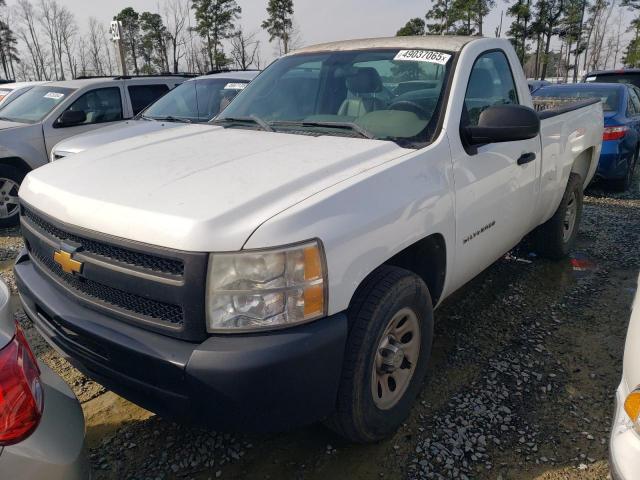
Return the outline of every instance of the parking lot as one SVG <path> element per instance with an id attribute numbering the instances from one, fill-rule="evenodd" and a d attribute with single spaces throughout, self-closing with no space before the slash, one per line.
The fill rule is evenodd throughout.
<path id="1" fill-rule="evenodd" d="M 375 445 L 349 445 L 320 425 L 296 431 L 270 435 L 234 435 L 177 425 L 136 407 L 79 374 L 45 344 L 16 304 L 16 312 L 39 358 L 65 378 L 83 404 L 92 464 L 96 479 L 241 478 L 253 479 L 400 478 L 605 479 L 608 475 L 608 438 L 615 390 L 620 378 L 624 339 L 640 263 L 640 193 L 636 179 L 632 191 L 616 195 L 596 187 L 588 190 L 579 242 L 571 260 L 556 263 L 540 259 L 530 252 L 526 241 L 460 291 L 436 312 L 435 349 L 427 381 L 412 417 L 391 440 Z M 4 231 L 0 240 L 1 275 L 15 291 L 10 265 L 22 244 L 18 230 Z"/>

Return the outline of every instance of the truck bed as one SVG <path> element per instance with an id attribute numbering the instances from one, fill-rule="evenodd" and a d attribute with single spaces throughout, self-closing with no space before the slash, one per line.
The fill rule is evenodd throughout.
<path id="1" fill-rule="evenodd" d="M 538 113 L 541 120 L 553 117 L 565 113 L 589 106 L 602 101 L 598 98 L 593 98 L 565 97 L 561 98 L 555 97 L 538 97 L 534 96 L 532 99 L 534 108 Z"/>

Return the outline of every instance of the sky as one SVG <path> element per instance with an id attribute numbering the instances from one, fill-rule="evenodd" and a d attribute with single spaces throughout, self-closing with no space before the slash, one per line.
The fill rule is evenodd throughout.
<path id="1" fill-rule="evenodd" d="M 328 41 L 367 37 L 391 36 L 411 18 L 424 16 L 431 2 L 427 0 L 295 0 L 294 5 L 295 10 L 294 19 L 301 33 L 301 43 L 306 45 Z M 79 23 L 84 31 L 90 15 L 107 24 L 115 13 L 128 6 L 140 11 L 161 12 L 165 0 L 59 0 L 74 12 Z M 266 8 L 267 0 L 236 0 L 242 8 L 242 17 L 240 23 L 246 32 L 258 31 L 263 47 L 262 51 L 264 60 L 272 60 L 275 56 L 275 45 L 268 45 L 268 37 L 260 28 L 261 23 L 266 17 Z M 507 8 L 500 5 L 489 15 L 487 33 L 492 33 L 500 18 L 500 10 Z M 16 0 L 7 0 L 8 5 L 14 4 Z"/>
<path id="2" fill-rule="evenodd" d="M 299 46 L 329 41 L 371 37 L 392 36 L 410 19 L 416 17 L 423 18 L 432 2 L 428 0 L 294 0 L 294 21 L 300 32 Z M 114 14 L 128 6 L 140 11 L 162 12 L 164 0 L 58 0 L 74 12 L 82 31 L 86 30 L 89 16 L 93 16 L 108 25 Z M 263 63 L 268 63 L 277 57 L 276 44 L 269 44 L 267 35 L 260 27 L 261 23 L 266 17 L 267 0 L 236 0 L 242 9 L 242 17 L 238 23 L 246 33 L 256 32 L 262 45 L 262 55 Z M 507 30 L 511 20 L 506 15 L 507 4 L 505 0 L 497 0 L 495 6 L 485 21 L 485 35 L 492 35 L 500 22 L 501 13 L 504 12 L 503 34 Z M 7 4 L 12 5 L 16 0 L 8 0 Z"/>

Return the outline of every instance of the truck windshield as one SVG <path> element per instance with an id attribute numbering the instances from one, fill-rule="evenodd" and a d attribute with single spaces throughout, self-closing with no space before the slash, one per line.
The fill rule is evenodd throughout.
<path id="1" fill-rule="evenodd" d="M 193 122 L 207 122 L 224 110 L 240 91 L 244 89 L 249 82 L 245 80 L 227 79 L 205 79 L 193 80 L 185 82 L 161 98 L 144 111 L 142 117 L 148 119 L 161 120 L 172 119 Z"/>
<path id="2" fill-rule="evenodd" d="M 44 119 L 55 107 L 61 103 L 73 93 L 75 89 L 47 86 L 39 86 L 33 88 L 5 106 L 0 109 L 0 119 L 14 122 L 25 123 L 37 123 Z"/>
<path id="3" fill-rule="evenodd" d="M 620 87 L 611 87 L 613 88 L 602 87 L 594 88 L 584 84 L 576 84 L 573 86 L 549 86 L 541 88 L 534 92 L 534 97 L 561 98 L 590 99 L 594 98 L 602 100 L 603 111 L 616 111 L 620 110 Z"/>
<path id="4" fill-rule="evenodd" d="M 439 115 L 444 88 L 451 69 L 451 54 L 439 51 L 386 49 L 348 51 L 301 54 L 285 57 L 276 62 L 252 82 L 214 122 L 228 128 L 251 128 L 305 135 L 337 135 L 393 141 L 407 148 L 420 148 L 432 141 Z"/>

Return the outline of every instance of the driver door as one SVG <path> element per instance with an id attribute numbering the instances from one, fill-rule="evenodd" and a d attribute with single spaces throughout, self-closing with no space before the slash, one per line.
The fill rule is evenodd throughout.
<path id="1" fill-rule="evenodd" d="M 488 144 L 474 148 L 466 147 L 463 141 L 452 141 L 452 150 L 456 205 L 456 283 L 460 285 L 471 279 L 512 248 L 528 233 L 532 223 L 537 194 L 541 152 L 540 139 L 536 138 L 528 140 Z M 500 49 L 480 54 L 476 60 L 471 72 L 464 101 L 460 127 L 477 124 L 481 112 L 490 106 L 520 103 L 515 81 L 506 55 Z"/>

